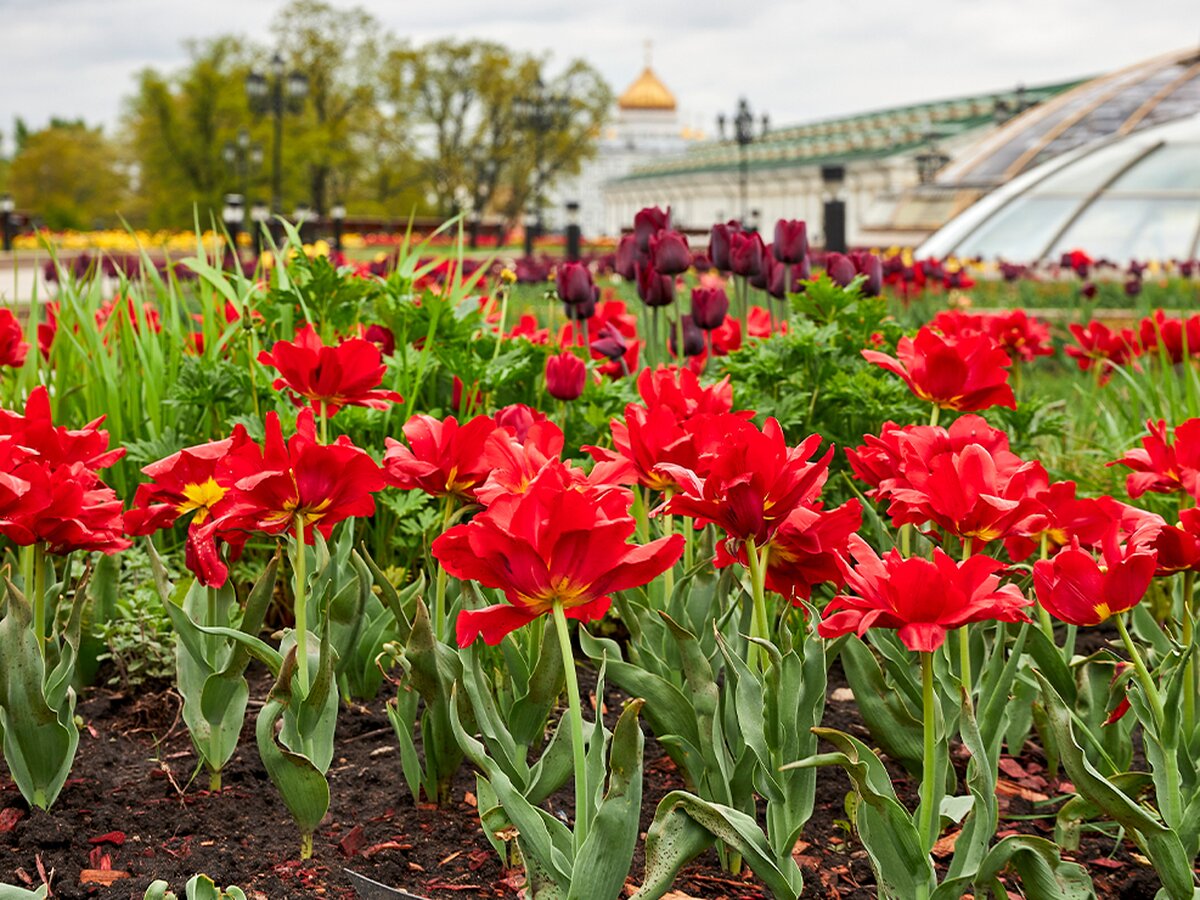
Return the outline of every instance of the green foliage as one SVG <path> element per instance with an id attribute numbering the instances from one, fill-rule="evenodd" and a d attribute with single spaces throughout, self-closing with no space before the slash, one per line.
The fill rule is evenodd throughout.
<path id="1" fill-rule="evenodd" d="M 103 134 L 101 129 L 88 127 L 82 122 L 67 122 L 56 120 L 44 129 L 27 134 L 19 150 L 9 165 L 8 184 L 17 207 L 36 211 L 50 229 L 87 229 L 114 224 L 120 211 L 126 208 L 126 194 L 118 168 L 119 158 L 116 148 Z"/>
<path id="2" fill-rule="evenodd" d="M 138 548 L 131 548 L 122 555 L 119 582 L 114 593 L 114 608 L 102 617 L 97 609 L 90 631 L 103 643 L 105 650 L 97 658 L 97 662 L 108 662 L 115 670 L 107 682 L 127 692 L 170 678 L 175 670 L 174 638 L 171 620 L 164 610 L 155 586 L 150 558 Z"/>

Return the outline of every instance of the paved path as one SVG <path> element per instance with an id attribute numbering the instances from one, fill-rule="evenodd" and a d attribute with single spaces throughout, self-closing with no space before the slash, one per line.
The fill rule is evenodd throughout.
<path id="1" fill-rule="evenodd" d="M 36 259 L 31 252 L 27 258 L 22 254 L 15 259 L 7 259 L 0 255 L 0 305 L 27 305 L 35 296 L 42 301 L 54 294 L 53 286 L 47 286 L 42 276 L 42 269 L 46 256 L 39 254 Z"/>

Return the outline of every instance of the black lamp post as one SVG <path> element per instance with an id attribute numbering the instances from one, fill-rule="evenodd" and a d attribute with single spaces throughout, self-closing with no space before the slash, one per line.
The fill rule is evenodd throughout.
<path id="1" fill-rule="evenodd" d="M 536 217 L 531 234 L 527 227 L 525 247 L 527 256 L 532 256 L 534 241 L 541 233 L 543 228 L 542 213 L 543 200 L 542 193 L 544 187 L 545 139 L 546 135 L 563 127 L 570 116 L 570 101 L 568 97 L 551 93 L 539 76 L 534 82 L 529 93 L 518 97 L 514 101 L 514 115 L 518 127 L 534 132 L 534 163 L 532 199 Z"/>
<path id="2" fill-rule="evenodd" d="M 342 252 L 343 229 L 346 212 L 345 206 L 340 202 L 334 204 L 330 211 L 333 230 L 333 251 Z"/>
<path id="3" fill-rule="evenodd" d="M 236 141 L 226 141 L 222 151 L 222 157 L 242 197 L 248 197 L 249 179 L 261 169 L 263 161 L 263 149 L 260 143 L 251 142 L 249 131 L 244 128 L 238 131 Z"/>
<path id="4" fill-rule="evenodd" d="M 271 211 L 278 214 L 282 208 L 282 196 L 281 191 L 283 120 L 285 113 L 300 113 L 308 90 L 308 78 L 299 71 L 286 72 L 284 60 L 277 52 L 270 61 L 269 76 L 252 71 L 247 76 L 245 85 L 251 111 L 260 116 L 270 114 L 273 120 L 272 162 L 271 173 Z"/>
<path id="5" fill-rule="evenodd" d="M 292 217 L 296 225 L 297 231 L 303 243 L 309 243 L 311 235 L 311 227 L 309 223 L 314 217 L 314 213 L 309 205 L 305 203 L 298 204 L 293 212 Z"/>
<path id="6" fill-rule="evenodd" d="M 267 203 L 261 200 L 256 200 L 250 210 L 250 219 L 253 224 L 255 251 L 257 256 L 261 256 L 264 249 L 265 235 L 266 229 L 271 217 L 271 211 Z"/>
<path id="7" fill-rule="evenodd" d="M 747 149 L 753 142 L 766 136 L 769 130 L 769 118 L 766 113 L 761 116 L 761 132 L 755 133 L 755 119 L 745 97 L 739 99 L 737 110 L 731 121 L 732 127 L 731 138 L 738 144 L 739 178 L 739 220 L 744 226 L 748 223 L 749 187 L 748 156 Z M 722 113 L 717 116 L 718 132 L 722 141 L 727 140 L 726 136 L 727 116 Z"/>
<path id="8" fill-rule="evenodd" d="M 821 177 L 826 189 L 823 205 L 823 219 L 824 247 L 827 252 L 845 253 L 847 249 L 846 230 L 846 211 L 845 202 L 841 196 L 841 190 L 845 177 L 845 167 L 840 165 L 826 165 L 821 167 Z"/>
<path id="9" fill-rule="evenodd" d="M 229 236 L 230 243 L 229 252 L 235 262 L 240 260 L 240 254 L 238 248 L 238 238 L 245 220 L 244 197 L 240 194 L 226 194 L 224 200 L 224 206 L 222 214 L 222 218 Z"/>
<path id="10" fill-rule="evenodd" d="M 578 201 L 571 200 L 565 204 L 567 215 L 567 224 L 565 234 L 566 242 L 566 256 L 569 261 L 576 262 L 581 259 L 581 228 L 579 222 L 579 213 L 580 205 Z"/>
<path id="11" fill-rule="evenodd" d="M 2 230 L 2 244 L 4 252 L 10 252 L 12 248 L 13 233 L 12 235 L 13 215 L 15 206 L 12 195 L 5 193 L 0 196 L 0 230 Z"/>

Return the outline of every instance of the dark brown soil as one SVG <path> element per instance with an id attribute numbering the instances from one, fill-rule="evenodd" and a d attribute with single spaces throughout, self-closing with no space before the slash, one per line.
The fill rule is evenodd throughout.
<path id="1" fill-rule="evenodd" d="M 253 747 L 252 716 L 219 795 L 205 791 L 206 775 L 195 776 L 196 759 L 173 692 L 164 690 L 133 697 L 93 690 L 77 710 L 85 723 L 73 776 L 51 812 L 29 811 L 7 777 L 0 777 L 0 882 L 37 885 L 45 872 L 59 898 L 140 898 L 150 881 L 163 877 L 179 892 L 189 876 L 204 872 L 223 885 L 236 884 L 257 898 L 355 897 L 343 867 L 426 898 L 517 897 L 524 879 L 519 871 L 505 873 L 483 837 L 473 805 L 474 776 L 465 767 L 454 785 L 454 805 L 446 810 L 415 804 L 401 778 L 395 740 L 384 711 L 384 698 L 341 712 L 336 757 L 329 774 L 333 799 L 329 816 L 316 836 L 314 860 L 300 865 L 296 832 Z M 806 874 L 805 896 L 862 900 L 876 896 L 865 852 L 845 822 L 844 800 L 850 784 L 840 772 L 825 768 L 819 777 L 816 810 L 795 855 Z M 1124 846 L 1086 835 L 1077 859 L 1088 864 L 1102 898 L 1152 898 L 1159 884 L 1152 871 Z M 726 875 L 711 852 L 689 867 L 676 885 L 679 897 L 754 900 L 768 896 L 751 878 Z M 1019 763 L 1034 774 L 1006 783 L 1003 813 L 1014 816 L 1035 812 L 1027 797 L 1058 794 L 1058 783 L 1038 782 L 1038 757 L 1033 749 Z M 648 738 L 643 829 L 664 793 L 682 786 L 670 762 Z M 867 737 L 852 702 L 830 700 L 825 724 Z M 1002 828 L 1052 836 L 1053 815 L 1046 818 L 1003 822 Z M 108 887 L 80 883 L 83 871 L 108 868 L 129 874 Z M 917 785 L 893 768 L 902 802 L 913 805 Z M 845 685 L 835 665 L 830 691 Z M 268 685 L 262 679 L 251 696 L 264 696 Z M 607 698 L 610 712 L 619 708 L 620 697 Z M 640 849 L 633 874 L 642 870 Z"/>

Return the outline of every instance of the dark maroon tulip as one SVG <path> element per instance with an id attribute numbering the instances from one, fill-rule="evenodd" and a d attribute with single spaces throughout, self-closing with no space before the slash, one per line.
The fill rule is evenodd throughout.
<path id="1" fill-rule="evenodd" d="M 614 259 L 614 270 L 623 278 L 632 282 L 636 277 L 635 264 L 637 255 L 635 244 L 635 238 L 633 234 L 626 234 L 621 237 L 618 243 Z"/>
<path id="2" fill-rule="evenodd" d="M 1179 262 L 1179 272 L 1182 278 L 1191 278 L 1197 267 L 1197 261 L 1193 260 Z"/>
<path id="3" fill-rule="evenodd" d="M 763 264 L 764 248 L 762 240 L 758 233 L 738 232 L 731 232 L 730 237 L 730 268 L 733 273 L 743 277 L 752 277 L 761 273 Z"/>
<path id="4" fill-rule="evenodd" d="M 769 280 L 774 266 L 782 266 L 773 257 L 770 247 L 766 246 L 763 250 L 761 264 L 757 274 L 751 275 L 747 278 L 748 283 L 753 287 L 760 290 L 767 291 Z"/>
<path id="5" fill-rule="evenodd" d="M 578 262 L 565 262 L 559 264 L 556 269 L 556 286 L 558 295 L 563 302 L 569 305 L 593 300 L 594 288 L 591 274 L 586 265 Z"/>
<path id="6" fill-rule="evenodd" d="M 703 332 L 693 320 L 691 315 L 683 315 L 682 321 L 683 347 L 684 355 L 689 357 L 701 354 L 705 349 L 705 341 Z M 671 327 L 669 331 L 669 347 L 672 354 L 678 356 L 677 328 Z"/>
<path id="7" fill-rule="evenodd" d="M 1089 281 L 1083 283 L 1080 289 L 1080 295 L 1086 299 L 1093 299 L 1097 293 L 1097 288 L 1096 283 Z"/>
<path id="8" fill-rule="evenodd" d="M 706 251 L 694 251 L 692 255 L 692 267 L 699 272 L 705 272 L 714 268 L 713 264 Z"/>
<path id="9" fill-rule="evenodd" d="M 848 286 L 858 274 L 853 262 L 845 255 L 834 252 L 826 255 L 825 268 L 830 280 L 842 287 Z"/>
<path id="10" fill-rule="evenodd" d="M 610 321 L 602 327 L 596 339 L 591 342 L 590 349 L 613 361 L 620 361 L 628 351 L 628 343 L 624 337 Z"/>
<path id="11" fill-rule="evenodd" d="M 792 271 L 792 280 L 791 293 L 800 293 L 806 290 L 811 277 L 811 268 L 809 256 L 805 256 L 799 263 L 791 267 Z"/>
<path id="12" fill-rule="evenodd" d="M 730 258 L 730 235 L 741 230 L 738 222 L 730 220 L 730 222 L 714 224 L 711 229 L 708 253 L 714 267 L 723 272 L 731 271 Z"/>
<path id="13" fill-rule="evenodd" d="M 547 392 L 554 398 L 564 401 L 573 401 L 581 395 L 585 387 L 587 372 L 585 362 L 567 351 L 547 358 L 545 374 Z"/>
<path id="14" fill-rule="evenodd" d="M 396 339 L 391 329 L 379 324 L 372 324 L 365 331 L 363 335 L 364 339 L 373 343 L 378 347 L 383 356 L 390 356 L 395 353 Z"/>
<path id="15" fill-rule="evenodd" d="M 777 260 L 774 256 L 765 256 L 763 269 L 766 277 L 765 291 L 773 298 L 780 300 L 786 299 L 787 293 L 791 287 L 791 265 Z"/>
<path id="16" fill-rule="evenodd" d="M 808 243 L 806 222 L 798 220 L 787 220 L 781 219 L 776 222 L 774 237 L 773 250 L 776 260 L 789 264 L 796 264 L 808 254 Z"/>
<path id="17" fill-rule="evenodd" d="M 692 263 L 692 255 L 685 236 L 677 231 L 662 231 L 650 237 L 650 259 L 654 268 L 662 274 L 677 275 L 686 272 Z"/>
<path id="18" fill-rule="evenodd" d="M 594 289 L 595 292 L 592 298 L 576 303 L 564 303 L 564 312 L 567 318 L 574 321 L 581 321 L 590 319 L 595 315 L 596 309 L 596 299 L 598 296 L 598 289 Z"/>
<path id="19" fill-rule="evenodd" d="M 1011 283 L 1020 279 L 1025 274 L 1026 266 L 1003 262 L 999 266 L 1000 273 L 1005 281 Z"/>
<path id="20" fill-rule="evenodd" d="M 1125 294 L 1131 297 L 1136 297 L 1142 292 L 1142 279 L 1135 275 L 1125 281 L 1124 286 Z"/>
<path id="21" fill-rule="evenodd" d="M 649 251 L 651 237 L 659 232 L 669 228 L 670 214 L 669 206 L 665 211 L 655 207 L 647 207 L 639 211 L 634 217 L 634 233 L 637 249 L 644 254 Z"/>
<path id="22" fill-rule="evenodd" d="M 883 278 L 882 264 L 879 258 L 870 252 L 861 251 L 849 255 L 859 275 L 865 275 L 866 279 L 861 288 L 862 292 L 865 296 L 872 297 L 878 296 L 882 290 Z"/>
<path id="23" fill-rule="evenodd" d="M 903 258 L 900 254 L 895 254 L 883 260 L 883 269 L 885 276 L 898 276 L 902 275 L 906 267 Z"/>
<path id="24" fill-rule="evenodd" d="M 691 317 L 698 328 L 705 330 L 714 330 L 720 327 L 724 322 L 729 310 L 729 299 L 725 289 L 719 288 L 697 288 L 692 291 Z"/>
<path id="25" fill-rule="evenodd" d="M 674 288 L 674 276 L 663 275 L 655 270 L 652 265 L 638 263 L 636 267 L 637 271 L 637 283 L 639 296 L 646 305 L 652 307 L 666 306 L 674 302 L 675 297 Z"/>

